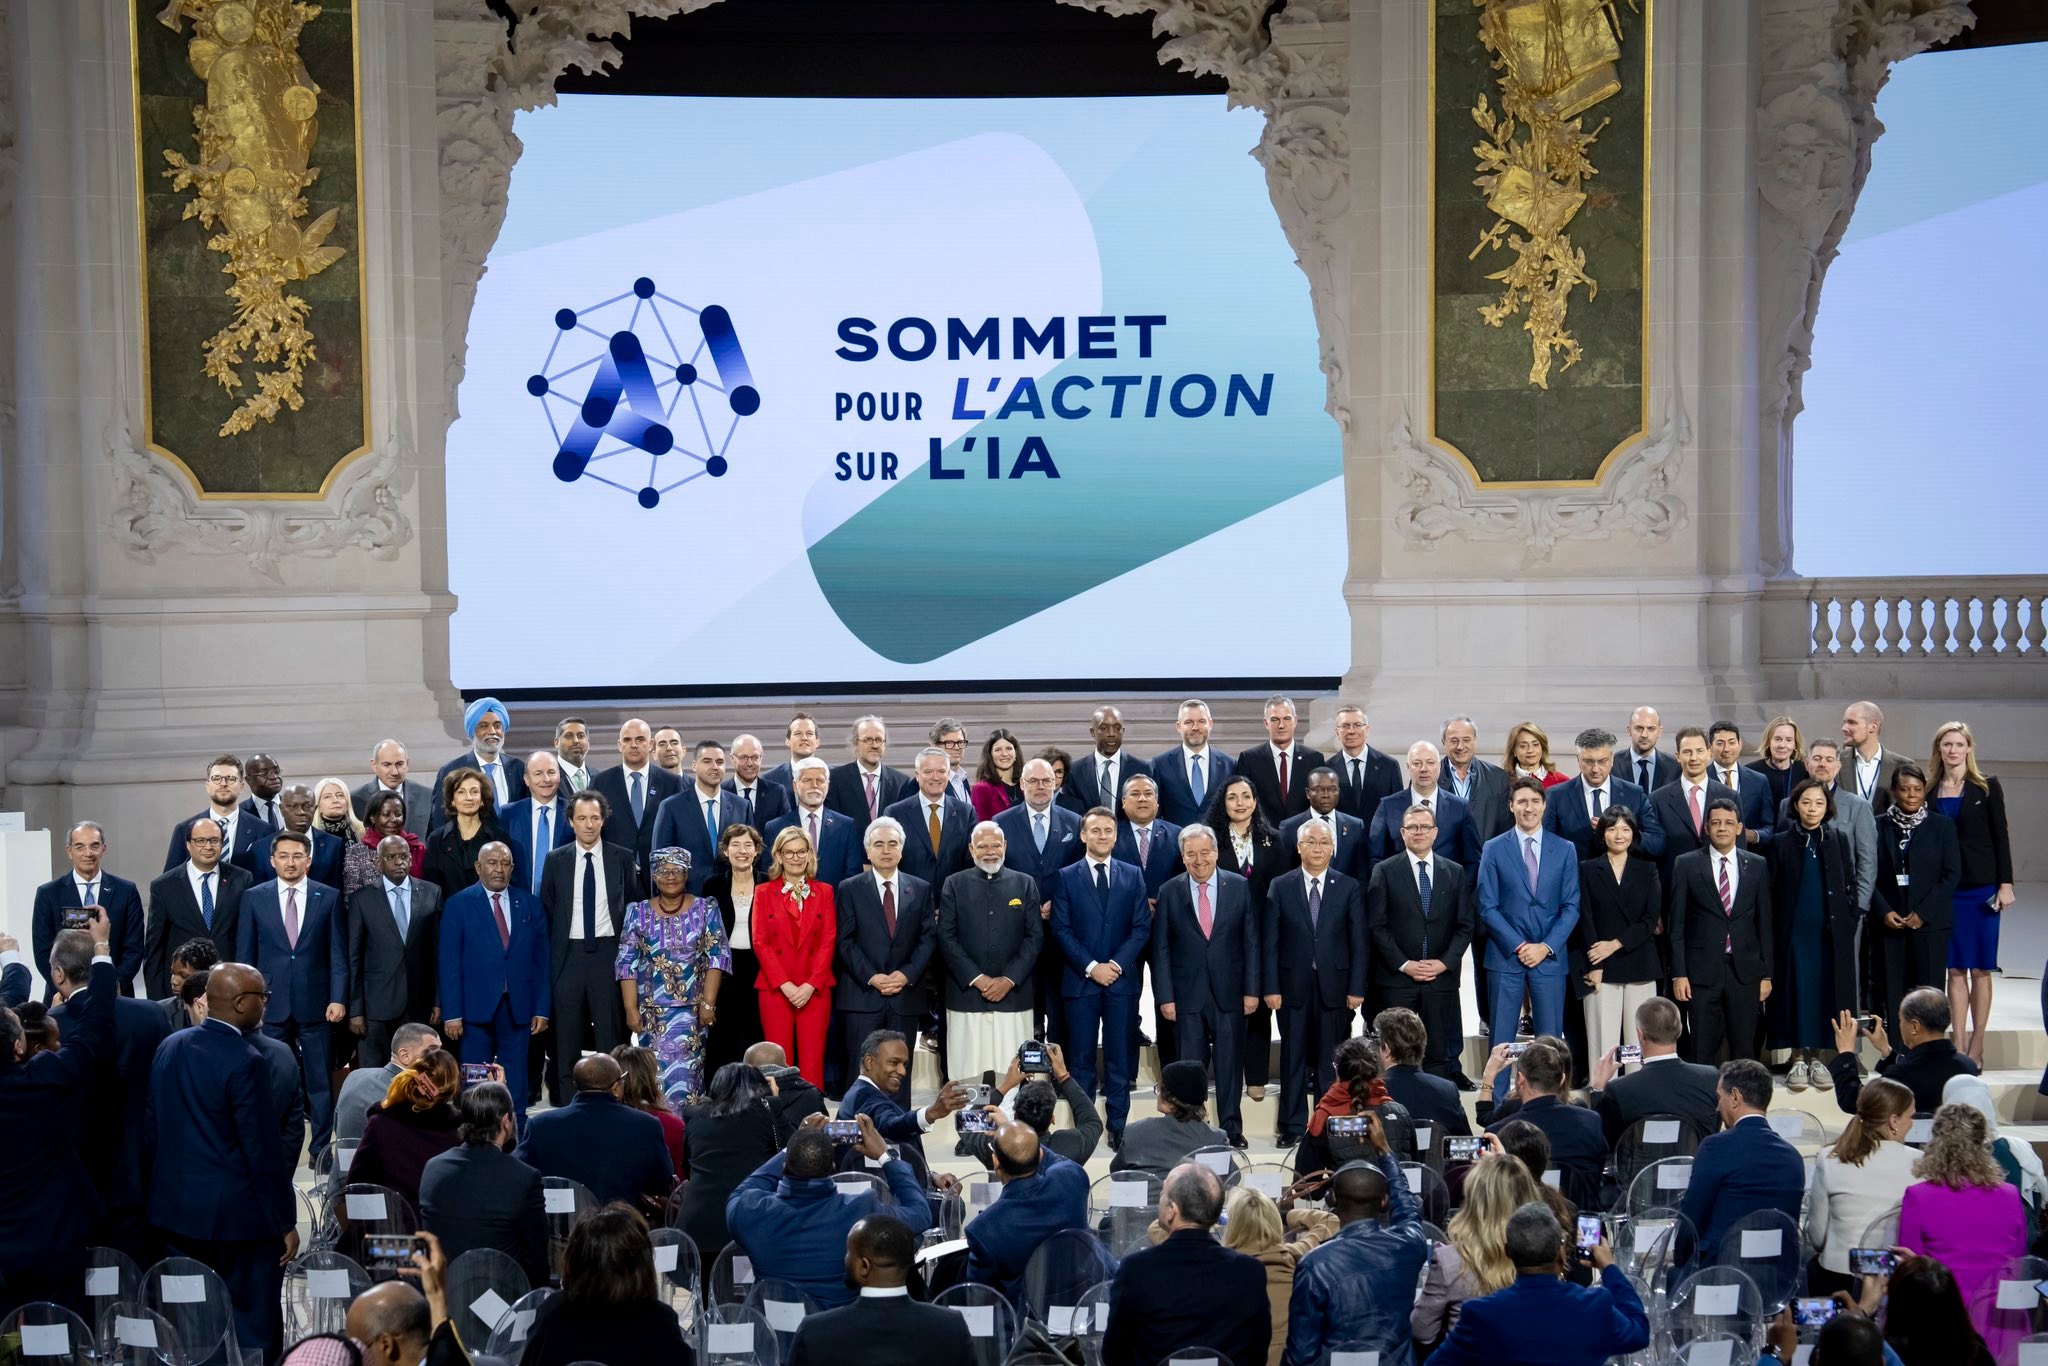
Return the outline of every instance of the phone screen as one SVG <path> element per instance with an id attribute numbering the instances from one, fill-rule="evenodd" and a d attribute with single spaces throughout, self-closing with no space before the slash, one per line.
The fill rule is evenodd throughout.
<path id="1" fill-rule="evenodd" d="M 66 910 L 63 919 L 63 928 L 67 930 L 89 929 L 91 922 L 91 913 L 84 909 L 73 908 Z"/>
<path id="2" fill-rule="evenodd" d="M 1839 1302 L 1831 1298 L 1801 1298 L 1795 1301 L 1794 1321 L 1797 1326 L 1820 1326 L 1832 1319 L 1840 1309 Z"/>
<path id="3" fill-rule="evenodd" d="M 1508 1060 L 1518 1059 L 1527 1049 L 1531 1043 L 1527 1041 L 1513 1042 L 1504 1045 L 1506 1051 L 1504 1055 Z"/>
<path id="4" fill-rule="evenodd" d="M 993 1133 L 995 1128 L 994 1116 L 985 1109 L 977 1108 L 968 1108 L 959 1112 L 959 1131 L 964 1134 L 969 1133 Z"/>
<path id="5" fill-rule="evenodd" d="M 1632 1065 L 1640 1063 L 1642 1057 L 1640 1045 L 1621 1045 L 1618 1054 L 1618 1062 L 1623 1065 Z"/>
<path id="6" fill-rule="evenodd" d="M 848 1144 L 857 1143 L 862 1139 L 858 1119 L 828 1120 L 824 1126 L 826 1134 L 837 1144 Z"/>
<path id="7" fill-rule="evenodd" d="M 491 1080 L 490 1064 L 464 1063 L 461 1067 L 461 1077 L 464 1085 L 477 1085 Z"/>
<path id="8" fill-rule="evenodd" d="M 1877 1016 L 1873 1014 L 1857 1016 L 1857 1030 L 1859 1034 L 1867 1036 L 1874 1033 L 1878 1020 Z"/>
<path id="9" fill-rule="evenodd" d="M 1596 1216 L 1579 1215 L 1577 1219 L 1577 1245 L 1582 1256 L 1588 1253 L 1601 1241 L 1603 1233 L 1601 1220 Z"/>
<path id="10" fill-rule="evenodd" d="M 1447 1136 L 1444 1141 L 1445 1161 L 1469 1161 L 1476 1160 L 1484 1150 L 1484 1138 L 1477 1136 Z"/>
<path id="11" fill-rule="evenodd" d="M 1369 1117 L 1362 1115 L 1344 1115 L 1331 1117 L 1328 1127 L 1331 1134 L 1352 1137 L 1367 1137 L 1370 1131 Z"/>
<path id="12" fill-rule="evenodd" d="M 1857 1248 L 1851 1250 L 1849 1257 L 1850 1270 L 1852 1274 L 1860 1276 L 1889 1276 L 1895 1271 L 1896 1255 L 1888 1249 Z"/>
<path id="13" fill-rule="evenodd" d="M 414 1251 L 425 1252 L 424 1240 L 415 1235 L 369 1235 L 364 1240 L 366 1270 L 390 1270 L 413 1266 Z"/>

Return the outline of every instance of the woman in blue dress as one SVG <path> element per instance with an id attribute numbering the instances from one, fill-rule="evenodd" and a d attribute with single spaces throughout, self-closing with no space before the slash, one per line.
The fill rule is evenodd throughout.
<path id="1" fill-rule="evenodd" d="M 626 908 L 616 964 L 628 1028 L 658 1059 L 663 1093 L 677 1110 L 702 1098 L 705 1088 L 703 1061 L 706 1033 L 715 1021 L 719 988 L 732 963 L 717 903 L 690 894 L 686 885 L 692 857 L 687 849 L 670 847 L 653 851 L 649 859 L 655 894 Z"/>
<path id="2" fill-rule="evenodd" d="M 1935 774 L 1934 807 L 1955 824 L 1963 875 L 1953 895 L 1954 925 L 1948 963 L 1948 985 L 1957 1047 L 1982 1067 L 1984 1042 L 1992 1001 L 1992 975 L 1998 968 L 1999 915 L 2015 901 L 2013 865 L 2003 792 L 1997 779 L 1982 774 L 1976 762 L 1973 736 L 1966 723 L 1951 720 L 1935 732 L 1931 770 Z"/>

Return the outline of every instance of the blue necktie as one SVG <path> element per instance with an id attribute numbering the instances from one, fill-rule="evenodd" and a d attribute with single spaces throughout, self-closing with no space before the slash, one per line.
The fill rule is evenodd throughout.
<path id="1" fill-rule="evenodd" d="M 1198 757 L 1191 766 L 1190 783 L 1193 803 L 1198 810 L 1204 805 L 1206 794 L 1206 759 Z"/>
<path id="2" fill-rule="evenodd" d="M 634 814 L 636 826 L 643 822 L 644 808 L 643 775 L 636 772 L 631 775 L 630 803 Z"/>
<path id="3" fill-rule="evenodd" d="M 1042 812 L 1033 814 L 1034 836 L 1037 851 L 1042 854 L 1047 841 L 1046 815 Z"/>
<path id="4" fill-rule="evenodd" d="M 717 804 L 717 798 L 705 801 L 705 824 L 711 847 L 716 849 L 719 831 L 716 814 Z"/>
<path id="5" fill-rule="evenodd" d="M 544 806 L 539 809 L 539 831 L 532 856 L 532 874 L 530 890 L 538 895 L 540 891 L 545 857 L 552 847 L 549 807 Z"/>
<path id="6" fill-rule="evenodd" d="M 215 902 L 210 883 L 213 873 L 202 873 L 200 888 L 200 905 L 203 921 L 209 932 L 212 928 L 215 909 Z"/>
<path id="7" fill-rule="evenodd" d="M 1418 887 L 1421 906 L 1425 919 L 1429 918 L 1432 894 L 1432 886 L 1427 862 L 1418 862 L 1416 866 L 1418 873 Z"/>
<path id="8" fill-rule="evenodd" d="M 409 930 L 409 911 L 407 906 L 406 889 L 402 884 L 389 884 L 388 888 L 392 914 L 402 943 L 406 940 Z"/>
<path id="9" fill-rule="evenodd" d="M 585 865 L 582 882 L 584 939 L 590 942 L 596 940 L 596 906 L 597 894 L 593 852 L 585 853 Z"/>
<path id="10" fill-rule="evenodd" d="M 485 764 L 483 770 L 487 786 L 487 795 L 490 803 L 494 808 L 497 802 L 497 777 L 498 763 L 492 762 Z"/>

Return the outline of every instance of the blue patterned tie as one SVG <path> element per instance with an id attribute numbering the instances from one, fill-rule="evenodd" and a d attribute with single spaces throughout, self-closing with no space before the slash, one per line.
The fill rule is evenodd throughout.
<path id="1" fill-rule="evenodd" d="M 1190 777 L 1191 792 L 1194 806 L 1199 810 L 1203 807 L 1206 795 L 1206 759 L 1198 757 L 1191 766 Z"/>
<path id="2" fill-rule="evenodd" d="M 644 809 L 643 774 L 636 772 L 631 775 L 630 803 L 634 814 L 636 826 L 643 824 Z"/>
<path id="3" fill-rule="evenodd" d="M 215 908 L 215 902 L 211 886 L 212 872 L 202 874 L 200 886 L 200 907 L 204 924 L 208 931 L 212 931 Z"/>
<path id="4" fill-rule="evenodd" d="M 391 910 L 401 943 L 406 940 L 409 930 L 409 911 L 407 906 L 406 889 L 403 884 L 389 884 Z"/>
<path id="5" fill-rule="evenodd" d="M 1418 887 L 1421 906 L 1425 919 L 1429 918 L 1432 895 L 1432 885 L 1427 862 L 1418 861 L 1416 865 L 1418 874 Z"/>

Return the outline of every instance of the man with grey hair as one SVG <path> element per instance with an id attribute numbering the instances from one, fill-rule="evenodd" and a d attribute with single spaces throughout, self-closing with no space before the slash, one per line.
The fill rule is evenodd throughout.
<path id="1" fill-rule="evenodd" d="M 1167 1173 L 1157 1205 L 1158 1223 L 1166 1235 L 1162 1242 L 1133 1251 L 1119 1264 L 1109 1291 L 1110 1310 L 1101 1353 L 1104 1363 L 1157 1362 L 1185 1349 L 1200 1348 L 1218 1353 L 1221 1359 L 1256 1366 L 1272 1343 L 1271 1307 L 1261 1263 L 1221 1244 L 1212 1232 L 1222 1216 L 1225 1194 L 1219 1177 L 1196 1163 L 1183 1163 Z"/>
<path id="2" fill-rule="evenodd" d="M 1531 1201 L 1515 1210 L 1505 1227 L 1505 1250 L 1517 1273 L 1516 1282 L 1493 1294 L 1466 1300 L 1450 1333 L 1430 1358 L 1432 1366 L 1494 1366 L 1498 1363 L 1539 1359 L 1549 1366 L 1596 1366 L 1649 1345 L 1650 1325 L 1638 1295 L 1614 1260 L 1605 1233 L 1582 1254 L 1567 1251 L 1578 1246 L 1576 1229 L 1568 1234 L 1545 1204 Z M 1563 1279 L 1567 1256 L 1580 1255 L 1599 1275 L 1598 1283 L 1580 1288 Z M 1529 1356 L 1530 1333 L 1539 1329 L 1547 1346 L 1539 1358 Z"/>
<path id="3" fill-rule="evenodd" d="M 834 889 L 837 947 L 833 1008 L 847 1054 L 849 1078 L 860 1076 L 864 1068 L 863 1043 L 871 1034 L 894 1031 L 914 1040 L 926 1006 L 925 972 L 938 943 L 931 927 L 936 913 L 931 882 L 902 869 L 906 846 L 913 838 L 896 818 L 884 814 L 868 826 L 863 843 L 869 867 L 842 880 Z M 889 1092 L 899 1105 L 909 1106 L 911 1077 L 906 1067 Z"/>
<path id="4" fill-rule="evenodd" d="M 1024 1040 L 1032 1036 L 1035 978 L 1045 933 L 1037 881 L 1028 873 L 1005 865 L 1007 837 L 1001 824 L 986 820 L 973 827 L 969 844 L 975 867 L 951 876 L 940 891 L 937 942 L 946 964 L 945 1004 L 948 1075 L 974 1077 L 984 1071 L 1004 1072 Z"/>
<path id="5" fill-rule="evenodd" d="M 1276 828 L 1289 818 L 1308 809 L 1306 788 L 1308 772 L 1324 763 L 1323 754 L 1296 741 L 1297 713 L 1293 700 L 1280 694 L 1267 698 L 1262 711 L 1269 742 L 1246 749 L 1237 756 L 1236 768 L 1251 784 L 1268 823 Z"/>
<path id="6" fill-rule="evenodd" d="M 1260 992 L 1259 915 L 1246 877 L 1218 868 L 1218 837 L 1210 827 L 1197 823 L 1179 831 L 1180 856 L 1186 871 L 1161 885 L 1153 919 L 1151 944 L 1153 989 L 1161 1018 L 1173 1026 L 1176 1058 L 1214 1066 L 1219 1125 L 1236 1146 L 1245 1144 L 1241 1112 L 1246 1019 L 1258 1009 Z"/>
<path id="7" fill-rule="evenodd" d="M 935 746 L 919 751 L 914 770 L 916 789 L 886 809 L 884 815 L 902 825 L 902 864 L 905 872 L 928 883 L 936 892 L 950 876 L 970 866 L 969 837 L 976 818 L 972 805 L 955 797 L 950 786 L 950 761 L 945 750 Z"/>
<path id="8" fill-rule="evenodd" d="M 1582 730 L 1575 739 L 1579 772 L 1574 778 L 1547 789 L 1543 828 L 1572 842 L 1581 860 L 1594 857 L 1604 851 L 1599 825 L 1607 810 L 1620 805 L 1636 816 L 1634 850 L 1647 858 L 1657 858 L 1663 850 L 1662 826 L 1646 790 L 1614 772 L 1616 736 L 1598 727 Z"/>
<path id="9" fill-rule="evenodd" d="M 553 749 L 535 750 L 527 757 L 527 779 L 528 795 L 500 809 L 497 821 L 514 856 L 514 882 L 539 895 L 541 870 L 548 854 L 571 838 L 569 823 L 569 799 L 572 795 L 563 783 L 560 763 Z"/>
<path id="10" fill-rule="evenodd" d="M 953 717 L 943 717 L 934 723 L 928 734 L 929 743 L 948 755 L 949 765 L 948 787 L 952 794 L 964 803 L 971 803 L 972 772 L 966 762 L 968 743 L 963 726 Z"/>
<path id="11" fill-rule="evenodd" d="M 818 862 L 817 879 L 834 885 L 859 871 L 862 862 L 861 833 L 852 819 L 826 806 L 831 770 L 825 762 L 814 755 L 796 760 L 790 765 L 795 806 L 789 813 L 771 822 L 763 833 L 767 847 L 761 851 L 759 867 L 765 875 L 776 837 L 785 829 L 797 826 L 809 837 Z"/>
<path id="12" fill-rule="evenodd" d="M 1170 822 L 1182 826 L 1202 820 L 1212 797 L 1235 771 L 1235 761 L 1212 750 L 1209 743 L 1212 721 L 1209 705 L 1199 699 L 1187 699 L 1177 707 L 1176 728 L 1182 743 L 1149 761 L 1158 787 L 1161 815 Z"/>
<path id="13" fill-rule="evenodd" d="M 1371 822 L 1367 870 L 1402 850 L 1401 825 L 1404 813 L 1415 806 L 1430 810 L 1436 825 L 1435 852 L 1470 869 L 1477 867 L 1481 846 L 1467 804 L 1441 787 L 1442 756 L 1434 743 L 1420 739 L 1409 746 L 1404 760 L 1410 786 L 1383 799 Z"/>
<path id="14" fill-rule="evenodd" d="M 1054 888 L 1063 869 L 1083 856 L 1081 817 L 1055 804 L 1056 785 L 1051 764 L 1035 757 L 1024 764 L 1020 774 L 1024 801 L 997 814 L 996 822 L 1006 838 L 1006 866 L 1033 876 L 1041 918 L 1050 921 Z M 1044 1039 L 1064 1044 L 1066 1040 L 1064 1015 L 1057 996 L 1064 957 L 1048 926 L 1036 977 L 1037 1000 L 1034 1009 L 1045 1022 Z"/>
<path id="15" fill-rule="evenodd" d="M 851 726 L 850 737 L 854 760 L 831 768 L 827 805 L 855 822 L 857 836 L 867 824 L 908 793 L 912 785 L 908 775 L 884 765 L 888 745 L 886 724 L 879 715 L 869 714 L 859 717 Z"/>
<path id="16" fill-rule="evenodd" d="M 423 840 L 428 832 L 434 796 L 426 786 L 409 778 L 409 756 L 405 746 L 396 739 L 386 738 L 373 749 L 371 780 L 352 790 L 351 799 L 358 820 L 367 818 L 369 800 L 383 792 L 395 792 L 403 800 L 405 812 L 405 829 Z"/>

